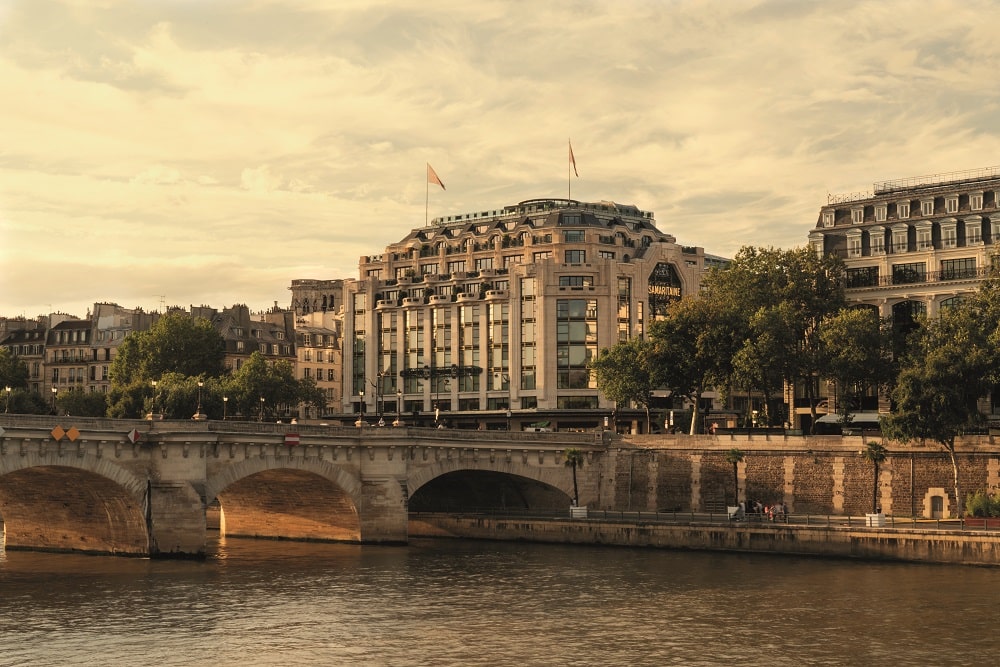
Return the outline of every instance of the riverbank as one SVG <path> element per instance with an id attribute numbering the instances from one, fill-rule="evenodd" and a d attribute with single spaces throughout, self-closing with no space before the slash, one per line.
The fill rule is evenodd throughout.
<path id="1" fill-rule="evenodd" d="M 883 528 L 773 524 L 766 525 L 689 523 L 673 524 L 570 519 L 504 518 L 440 514 L 428 514 L 410 518 L 409 537 L 441 537 L 568 544 L 580 544 L 730 552 L 763 553 L 928 563 L 1000 566 L 1000 534 L 993 532 L 964 532 L 914 528 Z"/>

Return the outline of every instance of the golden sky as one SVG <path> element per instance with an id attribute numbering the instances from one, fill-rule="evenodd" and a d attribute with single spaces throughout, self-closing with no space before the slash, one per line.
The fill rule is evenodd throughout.
<path id="1" fill-rule="evenodd" d="M 0 0 L 0 317 L 63 311 L 82 316 L 96 300 L 155 310 L 162 305 L 287 306 L 291 279 L 357 277 L 359 255 L 376 254 L 424 222 L 427 162 L 448 187 L 430 190 L 430 216 L 486 210 L 528 199 L 567 196 L 567 141 L 571 136 L 579 175 L 571 184 L 574 199 L 630 203 L 655 213 L 659 228 L 711 253 L 732 256 L 741 245 L 803 246 L 828 194 L 869 190 L 875 181 L 999 165 L 1000 3 L 984 0 L 812 1 L 675 1 L 261 0 Z"/>

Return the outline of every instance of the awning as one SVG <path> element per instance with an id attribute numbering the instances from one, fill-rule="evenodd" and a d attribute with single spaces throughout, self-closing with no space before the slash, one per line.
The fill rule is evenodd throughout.
<path id="1" fill-rule="evenodd" d="M 550 426 L 551 422 L 549 421 L 543 421 L 530 424 L 529 427 L 536 428 L 546 428 Z"/>

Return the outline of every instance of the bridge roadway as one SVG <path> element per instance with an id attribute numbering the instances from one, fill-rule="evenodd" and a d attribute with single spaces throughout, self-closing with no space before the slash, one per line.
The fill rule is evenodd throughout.
<path id="1" fill-rule="evenodd" d="M 608 433 L 540 433 L 399 428 L 352 428 L 225 421 L 154 421 L 11 415 L 0 414 L 0 509 L 6 548 L 104 553 L 161 557 L 202 557 L 206 551 L 208 510 L 218 505 L 220 530 L 223 535 L 368 543 L 406 543 L 409 510 L 444 511 L 484 505 L 541 509 L 567 508 L 573 495 L 573 471 L 565 465 L 564 450 L 574 447 L 585 452 L 585 465 L 576 472 L 581 504 L 596 503 Z"/>

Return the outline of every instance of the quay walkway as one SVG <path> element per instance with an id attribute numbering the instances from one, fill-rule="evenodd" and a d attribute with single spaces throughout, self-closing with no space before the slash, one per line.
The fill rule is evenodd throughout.
<path id="1" fill-rule="evenodd" d="M 750 553 L 759 553 L 932 563 L 1000 566 L 1000 521 L 978 519 L 932 520 L 908 517 L 886 517 L 885 526 L 870 525 L 868 516 L 857 516 L 790 514 L 785 521 L 753 520 L 732 520 L 727 513 L 589 511 L 586 518 L 572 518 L 567 511 L 517 511 L 492 509 L 479 512 L 443 513 L 409 513 L 409 537 L 444 537 L 571 544 L 584 544 Z"/>

